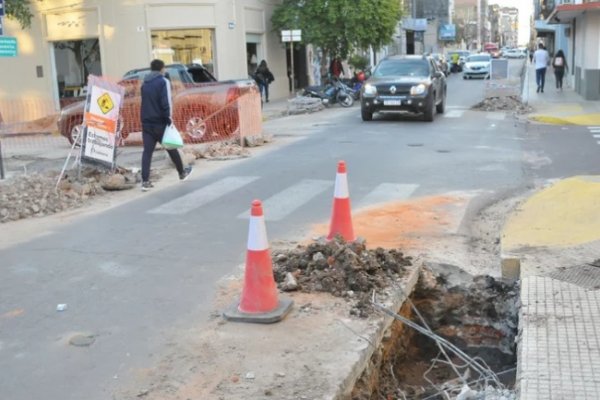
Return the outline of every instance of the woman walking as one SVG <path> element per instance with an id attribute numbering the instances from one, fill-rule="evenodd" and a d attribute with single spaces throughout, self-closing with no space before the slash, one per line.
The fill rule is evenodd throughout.
<path id="1" fill-rule="evenodd" d="M 262 60 L 259 65 L 256 71 L 256 79 L 259 85 L 259 88 L 261 92 L 261 98 L 264 91 L 264 97 L 266 102 L 269 103 L 269 84 L 274 81 L 274 76 L 269 69 L 265 60 Z"/>
<path id="2" fill-rule="evenodd" d="M 554 58 L 552 63 L 556 80 L 556 86 L 557 90 L 562 90 L 563 84 L 563 80 L 565 72 L 568 69 L 566 59 L 562 50 L 559 50 L 556 54 Z"/>

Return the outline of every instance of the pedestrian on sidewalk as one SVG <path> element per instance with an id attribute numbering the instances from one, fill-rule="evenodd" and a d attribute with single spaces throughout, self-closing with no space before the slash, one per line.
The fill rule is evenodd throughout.
<path id="1" fill-rule="evenodd" d="M 157 143 L 161 143 L 166 127 L 172 124 L 172 111 L 171 83 L 165 76 L 166 71 L 164 61 L 156 59 L 151 62 L 150 66 L 151 72 L 145 76 L 141 89 L 141 113 L 143 148 L 142 161 L 142 191 L 149 191 L 153 186 L 150 180 L 150 171 L 152 156 Z M 179 174 L 180 181 L 188 178 L 192 170 L 191 166 L 184 168 L 181 157 L 177 149 L 172 149 L 167 151 Z"/>
<path id="2" fill-rule="evenodd" d="M 556 88 L 562 91 L 563 85 L 563 80 L 565 72 L 568 68 L 567 64 L 566 59 L 562 50 L 559 50 L 553 60 L 552 63 L 556 80 Z"/>
<path id="3" fill-rule="evenodd" d="M 544 47 L 543 43 L 539 43 L 538 48 L 535 52 L 533 57 L 533 61 L 535 64 L 536 73 L 537 93 L 541 92 L 542 94 L 544 91 L 546 70 L 550 63 L 550 57 L 548 51 Z"/>
<path id="4" fill-rule="evenodd" d="M 264 92 L 264 98 L 267 103 L 269 102 L 269 85 L 275 80 L 274 76 L 268 67 L 266 60 L 262 60 L 259 65 L 256 71 L 256 80 L 259 86 L 262 98 Z"/>
<path id="5" fill-rule="evenodd" d="M 339 78 L 340 76 L 344 76 L 344 70 L 342 62 L 340 58 L 338 57 L 334 57 L 330 64 L 329 71 L 332 77 Z"/>

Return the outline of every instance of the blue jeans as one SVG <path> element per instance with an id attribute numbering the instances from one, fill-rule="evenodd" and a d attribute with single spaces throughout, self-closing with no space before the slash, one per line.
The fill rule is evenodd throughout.
<path id="1" fill-rule="evenodd" d="M 545 82 L 546 68 L 539 68 L 541 69 L 536 69 L 536 81 L 538 88 L 539 89 L 543 90 L 544 88 Z"/>

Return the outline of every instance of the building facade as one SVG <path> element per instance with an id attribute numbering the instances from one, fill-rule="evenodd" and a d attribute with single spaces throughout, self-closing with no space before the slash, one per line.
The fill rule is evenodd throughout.
<path id="1" fill-rule="evenodd" d="M 580 0 L 543 0 L 540 4 L 541 16 L 545 19 L 544 23 L 548 26 L 554 28 L 555 36 L 554 50 L 562 49 L 566 51 L 569 81 L 577 92 L 586 100 L 600 100 L 600 1 Z M 560 36 L 556 32 L 563 32 Z M 561 37 L 564 44 L 560 44 Z"/>
<path id="2" fill-rule="evenodd" d="M 86 78 L 89 73 L 118 79 L 129 70 L 147 67 L 152 59 L 159 58 L 168 63 L 201 63 L 220 80 L 247 78 L 262 59 L 266 59 L 275 76 L 271 91 L 273 98 L 287 96 L 289 92 L 286 51 L 278 35 L 271 30 L 270 18 L 279 0 L 211 0 L 195 1 L 187 0 L 169 1 L 147 0 L 56 0 L 31 3 L 34 16 L 30 29 L 22 30 L 16 21 L 5 19 L 4 35 L 17 38 L 18 52 L 17 57 L 4 57 L 0 59 L 2 70 L 19 72 L 0 75 L 0 102 L 5 103 L 35 98 L 54 111 L 59 108 L 61 98 L 77 95 L 86 84 Z M 39 110 L 42 115 L 49 110 Z"/>

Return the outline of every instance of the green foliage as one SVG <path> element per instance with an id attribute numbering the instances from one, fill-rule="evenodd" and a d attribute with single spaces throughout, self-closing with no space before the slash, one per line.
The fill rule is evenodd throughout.
<path id="1" fill-rule="evenodd" d="M 33 15 L 30 8 L 30 0 L 5 0 L 5 9 L 7 17 L 17 20 L 20 24 L 23 29 L 30 28 Z"/>
<path id="2" fill-rule="evenodd" d="M 366 57 L 361 55 L 355 54 L 348 59 L 348 63 L 354 70 L 361 71 L 365 71 L 369 63 L 369 59 Z"/>
<path id="3" fill-rule="evenodd" d="M 323 49 L 324 53 L 346 58 L 353 49 L 367 49 L 370 45 L 377 49 L 391 41 L 397 24 L 401 16 L 400 0 L 285 0 L 275 11 L 271 20 L 275 31 L 290 29 L 301 29 L 304 43 L 312 44 Z"/>

